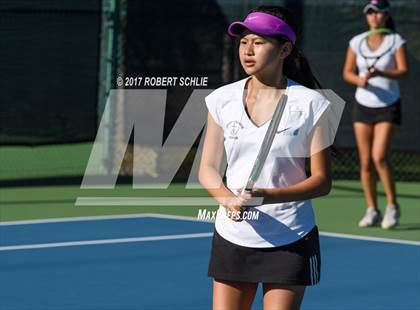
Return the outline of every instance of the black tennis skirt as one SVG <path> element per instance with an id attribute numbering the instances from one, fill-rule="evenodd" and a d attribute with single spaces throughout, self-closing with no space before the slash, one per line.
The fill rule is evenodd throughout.
<path id="1" fill-rule="evenodd" d="M 321 261 L 318 229 L 316 226 L 306 235 L 297 241 L 287 245 L 277 247 L 265 248 L 258 248 L 244 247 L 230 242 L 222 237 L 214 230 L 211 253 L 208 271 L 208 276 L 220 280 L 260 283 L 275 283 L 285 285 L 300 285 L 307 286 L 317 284 L 320 280 Z"/>
<path id="2" fill-rule="evenodd" d="M 401 101 L 399 98 L 395 103 L 389 106 L 380 108 L 373 108 L 364 106 L 356 102 L 353 104 L 353 108 L 352 113 L 353 122 L 360 122 L 369 124 L 373 124 L 381 122 L 388 122 L 392 123 L 396 125 L 401 125 Z"/>

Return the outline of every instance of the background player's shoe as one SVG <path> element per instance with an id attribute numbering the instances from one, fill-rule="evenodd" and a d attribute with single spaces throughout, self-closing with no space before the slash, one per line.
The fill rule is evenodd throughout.
<path id="1" fill-rule="evenodd" d="M 381 227 L 385 229 L 389 229 L 395 227 L 398 223 L 398 221 L 400 217 L 400 209 L 399 205 L 390 205 L 392 206 L 387 206 L 386 209 L 384 217 L 381 224 Z"/>
<path id="2" fill-rule="evenodd" d="M 368 207 L 370 208 L 367 208 L 366 212 L 363 218 L 361 219 L 359 223 L 359 227 L 369 227 L 379 225 L 382 219 L 381 214 L 379 210 L 372 207 Z"/>

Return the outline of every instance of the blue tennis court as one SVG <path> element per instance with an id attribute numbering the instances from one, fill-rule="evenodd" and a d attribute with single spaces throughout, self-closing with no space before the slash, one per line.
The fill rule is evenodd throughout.
<path id="1" fill-rule="evenodd" d="M 206 274 L 213 228 L 214 224 L 185 218 L 146 214 L 146 215 L 87 218 L 47 221 L 4 223 L 0 225 L 0 309 L 180 309 L 211 309 L 211 280 Z M 365 240 L 328 236 L 323 234 L 321 238 L 322 256 L 322 277 L 320 285 L 308 288 L 302 309 L 420 309 L 420 246 L 417 242 L 405 243 Z M 253 309 L 262 309 L 262 295 L 260 286 Z"/>

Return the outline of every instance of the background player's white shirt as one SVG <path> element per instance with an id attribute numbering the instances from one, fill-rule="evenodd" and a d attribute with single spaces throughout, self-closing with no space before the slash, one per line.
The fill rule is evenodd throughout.
<path id="1" fill-rule="evenodd" d="M 367 65 L 365 58 L 360 54 L 359 45 L 362 52 L 365 56 L 377 56 L 388 50 L 392 46 L 391 50 L 379 59 L 375 66 L 377 69 L 382 70 L 392 69 L 396 68 L 395 57 L 396 51 L 406 42 L 398 33 L 388 34 L 385 36 L 383 41 L 377 50 L 371 51 L 367 45 L 365 38 L 368 32 L 365 32 L 352 38 L 349 43 L 350 47 L 356 55 L 356 64 L 360 77 L 367 71 L 368 66 L 374 62 L 374 59 L 367 59 L 368 64 Z M 400 98 L 400 92 L 398 82 L 394 79 L 390 79 L 385 77 L 377 76 L 369 79 L 367 88 L 358 87 L 355 94 L 356 101 L 362 105 L 369 107 L 376 108 L 385 107 L 393 104 Z"/>
<path id="2" fill-rule="evenodd" d="M 288 101 L 274 141 L 260 176 L 255 185 L 256 188 L 273 188 L 290 186 L 306 179 L 304 154 L 308 153 L 309 136 L 317 121 L 330 103 L 317 92 L 288 79 L 288 85 L 286 91 L 288 95 Z M 243 99 L 244 88 L 248 78 L 219 88 L 205 98 L 208 110 L 216 122 L 224 131 L 224 144 L 228 165 L 226 173 L 227 187 L 236 194 L 236 190 L 245 185 L 269 125 L 269 121 L 258 127 L 250 120 L 245 110 Z M 223 205 L 219 206 L 218 215 L 216 219 L 215 228 L 220 235 L 233 243 L 243 246 L 261 248 L 278 246 L 291 243 L 301 238 L 313 228 L 315 224 L 314 215 L 310 200 L 283 203 L 267 204 L 250 208 L 259 211 L 259 220 L 245 220 L 241 222 L 235 222 L 227 217 Z"/>

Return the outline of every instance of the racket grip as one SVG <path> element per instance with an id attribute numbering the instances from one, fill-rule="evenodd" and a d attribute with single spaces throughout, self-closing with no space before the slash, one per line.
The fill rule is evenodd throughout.
<path id="1" fill-rule="evenodd" d="M 252 192 L 252 190 L 254 183 L 252 181 L 248 181 L 246 185 L 242 190 L 242 194 L 248 193 L 249 194 L 253 193 Z"/>
<path id="2" fill-rule="evenodd" d="M 244 193 L 251 194 L 252 192 L 252 188 L 248 188 L 244 187 L 242 190 L 241 194 L 246 194 Z"/>

